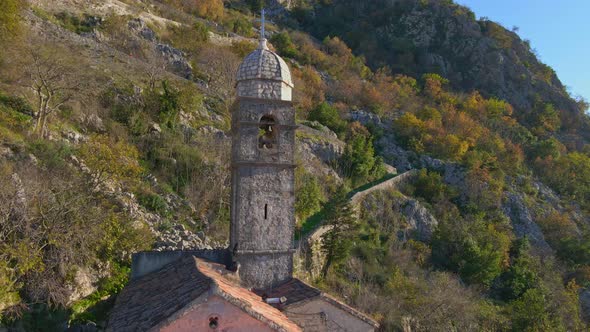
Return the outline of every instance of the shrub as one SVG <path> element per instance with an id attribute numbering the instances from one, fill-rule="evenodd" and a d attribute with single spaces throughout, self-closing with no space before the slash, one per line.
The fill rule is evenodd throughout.
<path id="1" fill-rule="evenodd" d="M 506 49 L 510 48 L 512 46 L 513 38 L 509 34 L 503 27 L 496 23 L 491 21 L 485 22 L 486 32 L 487 36 L 495 40 L 499 48 Z"/>
<path id="2" fill-rule="evenodd" d="M 31 117 L 15 111 L 11 108 L 6 107 L 0 104 L 0 121 L 1 125 L 14 130 L 21 131 L 25 131 L 30 125 L 31 121 Z"/>
<path id="3" fill-rule="evenodd" d="M 462 140 L 457 136 L 453 134 L 449 134 L 435 140 L 433 145 L 433 153 L 437 156 L 441 158 L 450 160 L 457 161 L 461 160 L 469 148 L 469 142 Z"/>
<path id="4" fill-rule="evenodd" d="M 375 180 L 385 175 L 385 171 L 382 165 L 383 163 L 381 158 L 375 156 L 372 140 L 372 137 L 366 128 L 356 121 L 350 125 L 349 135 L 343 156 L 340 161 L 341 168 L 345 176 L 352 179 L 354 186 L 370 181 Z"/>
<path id="5" fill-rule="evenodd" d="M 421 141 L 425 133 L 427 128 L 425 122 L 417 118 L 414 114 L 410 113 L 405 113 L 400 117 L 396 119 L 393 123 L 393 128 L 396 135 L 404 145 L 408 146 L 411 140 L 416 140 Z"/>
<path id="6" fill-rule="evenodd" d="M 139 156 L 139 152 L 134 146 L 130 145 L 123 141 L 115 141 L 110 137 L 102 135 L 92 135 L 90 139 L 79 148 L 78 153 L 84 163 L 91 171 L 92 182 L 94 186 L 98 187 L 106 181 L 111 180 L 121 181 L 125 180 L 134 182 L 143 171 L 138 162 Z"/>
<path id="7" fill-rule="evenodd" d="M 543 104 L 541 105 L 537 105 L 534 111 L 531 116 L 530 122 L 533 127 L 535 127 L 531 130 L 540 136 L 545 136 L 554 132 L 558 131 L 561 125 L 560 113 L 555 108 L 552 104 Z"/>
<path id="8" fill-rule="evenodd" d="M 209 30 L 207 26 L 200 22 L 195 22 L 192 26 L 188 25 L 172 25 L 168 27 L 169 36 L 168 38 L 173 46 L 187 52 L 197 53 L 209 39 Z"/>
<path id="9" fill-rule="evenodd" d="M 4 0 L 0 2 L 0 42 L 4 41 L 8 38 L 17 34 L 20 22 L 20 11 L 24 8 L 25 4 L 25 0 Z"/>
<path id="10" fill-rule="evenodd" d="M 296 180 L 296 192 L 297 190 L 295 208 L 299 220 L 304 220 L 316 212 L 320 210 L 322 203 L 325 199 L 320 185 L 317 179 L 312 175 L 303 173 L 298 170 Z"/>
<path id="11" fill-rule="evenodd" d="M 86 16 L 82 19 L 74 14 L 67 12 L 61 12 L 55 15 L 56 19 L 59 20 L 60 25 L 64 28 L 71 31 L 79 34 L 83 33 L 87 33 L 92 31 L 94 27 L 93 21 L 90 17 Z"/>
<path id="12" fill-rule="evenodd" d="M 231 31 L 237 34 L 248 37 L 253 37 L 253 27 L 251 22 L 247 19 L 241 16 L 236 16 L 238 17 L 233 17 L 229 19 L 224 22 L 224 26 Z"/>
<path id="13" fill-rule="evenodd" d="M 480 284 L 486 287 L 490 286 L 495 278 L 500 275 L 506 263 L 511 239 L 503 228 L 492 224 L 486 224 L 478 217 L 470 216 L 468 220 L 454 219 L 441 222 L 434 234 L 432 242 L 432 257 L 434 265 L 459 273 L 463 280 L 471 284 Z"/>
<path id="14" fill-rule="evenodd" d="M 529 151 L 529 156 L 531 160 L 541 159 L 545 159 L 550 156 L 553 159 L 558 159 L 562 153 L 565 149 L 561 143 L 554 137 L 551 137 L 545 140 L 541 140 L 533 144 Z"/>
<path id="15" fill-rule="evenodd" d="M 522 297 L 512 303 L 511 308 L 511 312 L 512 326 L 514 331 L 552 331 L 561 330 L 548 312 L 546 295 L 540 288 L 534 288 L 526 291 Z"/>
<path id="16" fill-rule="evenodd" d="M 168 208 L 168 206 L 165 200 L 159 195 L 154 193 L 148 192 L 142 192 L 138 194 L 138 202 L 143 206 L 149 210 L 153 212 L 157 213 L 161 215 L 166 215 Z"/>
<path id="17" fill-rule="evenodd" d="M 530 245 L 527 239 L 525 238 L 514 241 L 511 251 L 512 261 L 508 270 L 501 275 L 498 281 L 494 285 L 494 291 L 501 300 L 508 301 L 515 300 L 519 298 L 530 289 L 540 286 L 540 279 L 534 269 L 532 258 L 529 253 Z"/>
<path id="18" fill-rule="evenodd" d="M 29 149 L 40 161 L 42 165 L 50 169 L 56 170 L 64 168 L 67 163 L 67 158 L 72 155 L 72 148 L 68 145 L 60 141 L 55 142 L 43 140 L 36 140 L 29 143 Z"/>
<path id="19" fill-rule="evenodd" d="M 185 10 L 204 18 L 212 20 L 219 20 L 223 18 L 224 14 L 224 8 L 222 0 L 201 0 L 197 1 L 182 1 Z"/>
<path id="20" fill-rule="evenodd" d="M 299 118 L 304 119 L 309 118 L 309 113 L 321 103 L 325 101 L 325 93 L 326 87 L 320 75 L 310 66 L 306 66 L 300 69 L 293 68 L 292 74 L 294 79 L 295 86 L 293 99 L 295 100 Z"/>
<path id="21" fill-rule="evenodd" d="M 443 94 L 443 87 L 449 83 L 449 80 L 446 79 L 437 74 L 430 73 L 422 75 L 422 78 L 424 86 L 424 91 L 426 95 L 431 97 L 436 100 L 440 98 Z"/>
<path id="22" fill-rule="evenodd" d="M 542 176 L 543 180 L 558 192 L 571 198 L 577 201 L 585 207 L 590 207 L 590 157 L 582 153 L 574 152 L 563 156 L 554 161 L 551 159 L 537 162 L 537 169 Z"/>
<path id="23" fill-rule="evenodd" d="M 241 58 L 245 57 L 252 52 L 257 48 L 256 44 L 246 40 L 237 41 L 232 43 L 231 49 L 235 54 Z"/>
<path id="24" fill-rule="evenodd" d="M 287 32 L 282 32 L 273 35 L 270 40 L 272 44 L 277 50 L 280 55 L 290 58 L 294 58 L 298 57 L 298 52 L 296 47 L 292 41 L 290 36 Z"/>
<path id="25" fill-rule="evenodd" d="M 162 92 L 159 97 L 159 119 L 162 124 L 170 128 L 174 128 L 177 121 L 178 116 L 180 109 L 179 93 L 178 90 L 170 86 L 168 82 L 164 80 L 162 83 Z"/>
<path id="26" fill-rule="evenodd" d="M 24 98 L 15 96 L 7 96 L 0 93 L 0 104 L 2 104 L 13 109 L 15 111 L 32 117 L 34 111 L 28 102 Z"/>
<path id="27" fill-rule="evenodd" d="M 439 173 L 425 169 L 421 169 L 415 181 L 405 189 L 409 191 L 410 195 L 416 196 L 422 198 L 428 202 L 433 203 L 452 198 L 452 190 L 442 181 L 442 177 Z"/>
<path id="28" fill-rule="evenodd" d="M 329 128 L 333 131 L 339 136 L 343 135 L 346 128 L 346 122 L 341 118 L 339 113 L 336 109 L 326 102 L 323 102 L 310 112 L 309 116 L 309 120 L 313 121 L 317 121 L 321 123 Z"/>

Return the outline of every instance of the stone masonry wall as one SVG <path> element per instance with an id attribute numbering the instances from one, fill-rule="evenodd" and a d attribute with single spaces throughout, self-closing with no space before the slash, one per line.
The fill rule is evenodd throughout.
<path id="1" fill-rule="evenodd" d="M 295 201 L 294 184 L 295 116 L 291 103 L 279 101 L 240 98 L 240 110 L 235 113 L 232 125 L 233 142 L 232 155 L 232 195 L 230 248 L 233 254 L 233 259 L 239 266 L 238 274 L 246 286 L 261 289 L 272 287 L 291 278 L 293 269 L 292 257 L 295 216 L 294 205 Z M 277 141 L 272 149 L 261 148 L 259 144 L 260 122 L 264 116 L 272 117 L 274 121 L 273 128 Z"/>

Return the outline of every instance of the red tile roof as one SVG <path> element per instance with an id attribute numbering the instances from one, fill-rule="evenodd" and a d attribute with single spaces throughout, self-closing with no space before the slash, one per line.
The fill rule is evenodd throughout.
<path id="1" fill-rule="evenodd" d="M 162 269 L 130 282 L 119 295 L 110 317 L 107 331 L 146 331 L 164 322 L 206 293 L 218 295 L 256 319 L 266 324 L 274 330 L 289 332 L 302 330 L 279 310 L 262 301 L 261 297 L 250 291 L 240 286 L 236 276 L 222 265 L 208 262 L 191 256 L 179 260 L 167 265 Z"/>
<path id="2" fill-rule="evenodd" d="M 256 290 L 257 294 L 271 298 L 277 298 L 284 297 L 288 300 L 283 304 L 283 308 L 286 309 L 290 306 L 298 305 L 311 300 L 318 299 L 318 298 L 329 303 L 377 328 L 379 324 L 367 315 L 349 306 L 343 302 L 305 283 L 298 279 L 294 278 L 289 281 L 273 289 L 264 291 Z"/>
<path id="3" fill-rule="evenodd" d="M 214 280 L 217 288 L 216 293 L 221 296 L 229 302 L 239 307 L 253 317 L 278 330 L 285 331 L 302 331 L 302 329 L 290 320 L 285 314 L 263 301 L 260 296 L 236 284 L 234 278 L 223 276 L 228 274 L 223 266 L 205 261 L 200 259 L 196 259 L 199 270 Z"/>

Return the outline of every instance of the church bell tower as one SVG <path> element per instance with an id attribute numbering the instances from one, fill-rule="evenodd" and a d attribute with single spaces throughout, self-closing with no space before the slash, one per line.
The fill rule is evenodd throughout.
<path id="1" fill-rule="evenodd" d="M 293 241 L 295 217 L 294 171 L 295 131 L 295 114 L 292 102 L 292 93 L 293 85 L 289 68 L 282 58 L 268 49 L 264 33 L 264 13 L 259 47 L 245 58 L 239 69 L 237 77 L 237 101 L 240 107 L 232 114 L 232 184 L 230 248 L 234 261 L 239 267 L 238 273 L 245 286 L 257 289 L 268 289 L 291 279 L 293 270 Z"/>

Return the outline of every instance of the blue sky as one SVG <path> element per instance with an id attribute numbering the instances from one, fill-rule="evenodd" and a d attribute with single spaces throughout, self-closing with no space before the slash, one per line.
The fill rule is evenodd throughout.
<path id="1" fill-rule="evenodd" d="M 590 0 L 455 0 L 455 2 L 466 6 L 472 9 L 478 18 L 485 16 L 509 29 L 515 26 L 519 27 L 519 34 L 521 38 L 530 40 L 532 48 L 536 49 L 541 61 L 547 64 L 553 68 L 564 85 L 570 88 L 572 95 L 582 95 L 586 100 L 590 100 Z"/>

